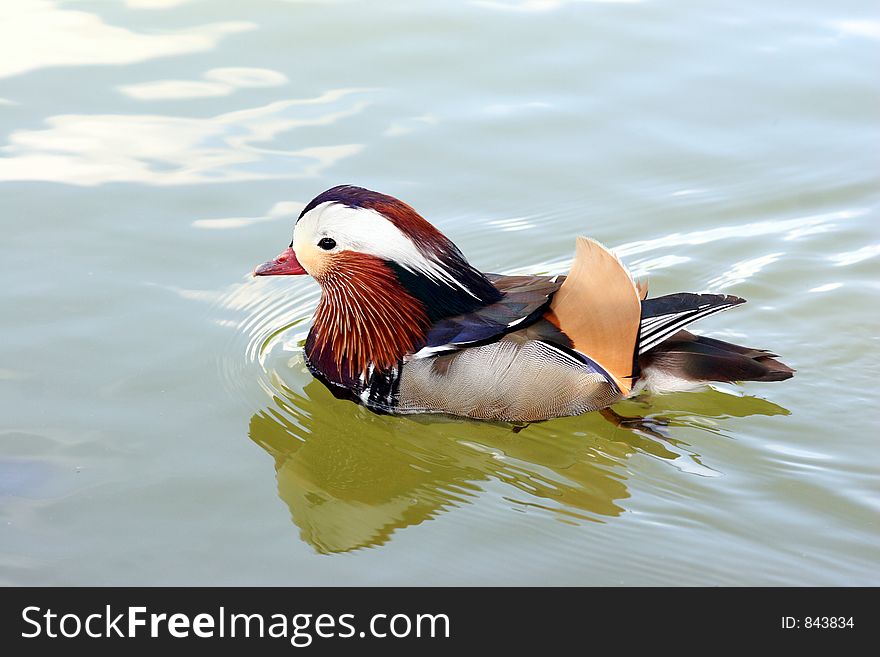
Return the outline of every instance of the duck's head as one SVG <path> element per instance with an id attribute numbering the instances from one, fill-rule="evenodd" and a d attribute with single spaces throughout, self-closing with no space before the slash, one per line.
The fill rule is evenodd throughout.
<path id="1" fill-rule="evenodd" d="M 385 296 L 407 294 L 424 306 L 425 314 L 432 319 L 464 312 L 497 300 L 501 295 L 485 276 L 471 266 L 454 243 L 407 204 L 393 197 L 356 186 L 342 185 L 327 190 L 308 203 L 297 220 L 289 247 L 274 259 L 255 268 L 254 276 L 300 275 L 309 274 L 319 283 L 325 293 L 332 294 L 344 287 L 347 294 L 359 290 L 365 295 Z"/>
<path id="2" fill-rule="evenodd" d="M 309 274 L 321 285 L 322 293 L 305 349 L 310 360 L 328 379 L 342 383 L 365 375 L 370 369 L 389 370 L 406 355 L 424 346 L 431 325 L 441 318 L 469 312 L 499 300 L 503 294 L 480 272 L 471 266 L 456 246 L 410 206 L 390 196 L 353 186 L 336 186 L 317 196 L 305 207 L 295 225 L 291 244 L 281 255 L 255 269 L 254 276 L 296 275 Z"/>

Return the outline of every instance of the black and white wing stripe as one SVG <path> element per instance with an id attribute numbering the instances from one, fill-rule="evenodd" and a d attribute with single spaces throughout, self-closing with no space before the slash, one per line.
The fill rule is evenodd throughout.
<path id="1" fill-rule="evenodd" d="M 745 299 L 731 295 L 676 293 L 642 301 L 642 310 L 638 348 L 638 354 L 645 353 L 692 322 L 702 318 L 740 304 L 744 303 Z"/>
<path id="2" fill-rule="evenodd" d="M 530 276 L 509 276 L 493 274 L 485 274 L 503 295 L 500 300 L 471 312 L 444 318 L 434 323 L 428 332 L 424 347 L 407 358 L 408 360 L 434 356 L 501 337 L 505 334 L 528 326 L 541 318 L 553 295 L 560 287 L 564 277 Z"/>

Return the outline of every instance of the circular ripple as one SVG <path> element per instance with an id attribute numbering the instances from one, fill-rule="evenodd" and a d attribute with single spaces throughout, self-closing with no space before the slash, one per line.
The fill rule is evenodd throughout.
<path id="1" fill-rule="evenodd" d="M 218 362 L 222 380 L 232 396 L 245 400 L 251 409 L 264 408 L 267 399 L 283 398 L 290 389 L 302 386 L 301 368 L 289 366 L 295 361 L 302 362 L 301 347 L 307 333 L 307 325 L 319 297 L 319 288 L 312 281 L 281 279 L 275 280 L 249 279 L 231 288 L 218 299 L 217 304 L 224 316 L 220 321 L 232 329 L 230 338 Z"/>

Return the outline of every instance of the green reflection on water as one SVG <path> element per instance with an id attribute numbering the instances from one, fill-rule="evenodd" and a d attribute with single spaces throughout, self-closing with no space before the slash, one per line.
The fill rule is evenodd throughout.
<path id="1" fill-rule="evenodd" d="M 274 405 L 251 416 L 248 436 L 274 458 L 279 497 L 286 503 L 303 539 L 321 553 L 334 553 L 384 545 L 398 529 L 414 526 L 471 500 L 483 491 L 485 482 L 495 479 L 516 490 L 504 499 L 514 506 L 539 508 L 555 513 L 561 521 L 598 521 L 624 512 L 621 500 L 628 498 L 626 461 L 638 452 L 669 461 L 688 457 L 699 463 L 697 455 L 681 453 L 686 444 L 662 433 L 662 426 L 700 426 L 699 418 L 788 413 L 785 409 L 757 398 L 739 398 L 714 392 L 640 401 L 621 405 L 622 411 L 640 410 L 645 417 L 605 417 L 597 413 L 530 425 L 517 432 L 511 425 L 473 422 L 439 416 L 400 417 L 376 415 L 350 402 L 336 399 L 320 382 L 312 380 L 298 393 L 284 386 Z"/>

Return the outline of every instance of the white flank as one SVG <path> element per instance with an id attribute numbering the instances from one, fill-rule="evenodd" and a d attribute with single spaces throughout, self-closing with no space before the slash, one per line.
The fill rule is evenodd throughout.
<path id="1" fill-rule="evenodd" d="M 650 367 L 642 370 L 640 377 L 629 396 L 635 396 L 644 391 L 655 394 L 660 394 L 680 392 L 688 392 L 700 390 L 710 386 L 708 381 L 695 381 L 675 376 L 655 367 Z"/>

